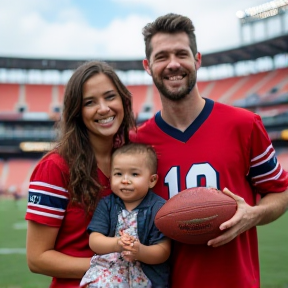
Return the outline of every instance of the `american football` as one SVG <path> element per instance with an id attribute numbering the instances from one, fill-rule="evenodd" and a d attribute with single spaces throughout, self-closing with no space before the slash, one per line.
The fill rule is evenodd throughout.
<path id="1" fill-rule="evenodd" d="M 222 192 L 214 188 L 198 187 L 197 187 L 184 190 L 168 200 L 157 213 L 155 219 L 155 224 L 160 231 L 168 237 L 179 242 L 190 244 L 206 244 L 211 239 L 216 237 L 222 233 L 219 227 L 222 223 L 230 219 L 235 214 L 237 207 L 236 201 Z"/>

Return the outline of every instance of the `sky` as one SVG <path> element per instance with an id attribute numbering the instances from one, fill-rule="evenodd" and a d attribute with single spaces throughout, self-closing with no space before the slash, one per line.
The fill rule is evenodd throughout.
<path id="1" fill-rule="evenodd" d="M 131 60 L 144 58 L 144 44 L 142 34 L 142 28 L 148 23 L 153 21 L 159 16 L 172 12 L 190 17 L 195 25 L 198 49 L 203 54 L 233 48 L 240 46 L 240 23 L 236 16 L 237 10 L 244 10 L 250 7 L 259 5 L 268 2 L 261 0 L 140 0 L 0 0 L 0 57 L 58 58 L 63 59 Z"/>

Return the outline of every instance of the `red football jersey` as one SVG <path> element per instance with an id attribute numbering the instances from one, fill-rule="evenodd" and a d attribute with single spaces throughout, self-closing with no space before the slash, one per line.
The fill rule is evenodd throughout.
<path id="1" fill-rule="evenodd" d="M 56 153 L 52 153 L 41 160 L 32 173 L 30 181 L 29 190 L 27 210 L 25 219 L 34 221 L 41 224 L 60 228 L 55 245 L 55 250 L 59 251 L 65 254 L 77 257 L 92 257 L 94 254 L 89 247 L 89 235 L 86 230 L 91 219 L 92 215 L 87 216 L 82 206 L 71 206 L 69 203 L 69 196 L 67 188 L 69 175 L 68 167 L 65 161 Z M 65 279 L 53 278 L 50 288 L 79 287 L 81 279 Z M 108 188 L 103 193 L 105 196 L 111 193 L 109 180 L 98 168 L 98 175 L 100 183 Z"/>
<path id="2" fill-rule="evenodd" d="M 205 99 L 206 103 L 204 109 L 191 125 L 183 132 L 167 124 L 162 118 L 159 112 L 139 128 L 136 134 L 131 133 L 131 140 L 152 145 L 156 151 L 158 158 L 158 168 L 159 180 L 153 191 L 167 200 L 186 188 L 201 186 L 212 187 L 222 190 L 226 187 L 234 193 L 244 198 L 249 205 L 256 205 L 257 193 L 261 194 L 284 191 L 288 185 L 288 176 L 277 161 L 274 149 L 259 116 L 247 110 L 228 106 Z M 172 288 L 178 288 L 200 287 L 205 288 L 237 288 L 260 287 L 257 235 L 256 228 L 252 228 L 225 245 L 215 248 L 204 245 L 188 245 L 175 242 L 172 257 Z"/>

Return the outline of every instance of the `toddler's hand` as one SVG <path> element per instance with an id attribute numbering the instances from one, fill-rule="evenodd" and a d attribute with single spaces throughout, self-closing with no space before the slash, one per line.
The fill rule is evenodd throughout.
<path id="1" fill-rule="evenodd" d="M 123 258 L 127 261 L 132 262 L 136 260 L 137 260 L 137 256 L 140 250 L 140 247 L 141 243 L 136 239 L 128 246 L 127 244 L 124 248 L 122 253 L 121 254 Z"/>
<path id="2" fill-rule="evenodd" d="M 123 247 L 128 245 L 128 246 L 132 244 L 136 239 L 136 238 L 122 231 L 119 232 L 121 237 L 120 238 L 119 243 L 118 241 L 119 245 L 123 246 Z"/>

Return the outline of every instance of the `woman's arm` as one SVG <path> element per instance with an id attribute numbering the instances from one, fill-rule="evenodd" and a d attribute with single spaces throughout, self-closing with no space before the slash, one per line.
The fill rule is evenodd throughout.
<path id="1" fill-rule="evenodd" d="M 55 242 L 58 234 L 59 228 L 43 225 L 32 221 L 28 221 L 27 236 L 26 246 L 27 254 L 27 263 L 31 272 L 59 278 L 72 278 L 81 279 L 90 266 L 90 258 L 83 258 L 73 257 L 54 250 Z"/>
<path id="2" fill-rule="evenodd" d="M 120 252 L 122 251 L 122 247 L 118 244 L 119 238 L 117 237 L 108 237 L 103 235 L 103 234 L 96 232 L 92 232 L 89 237 L 89 245 L 92 251 L 93 251 L 97 254 L 101 255 L 116 252 Z"/>

